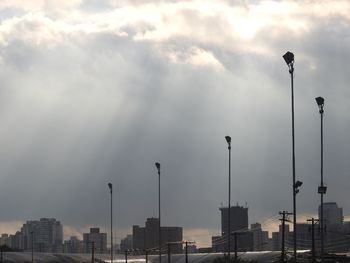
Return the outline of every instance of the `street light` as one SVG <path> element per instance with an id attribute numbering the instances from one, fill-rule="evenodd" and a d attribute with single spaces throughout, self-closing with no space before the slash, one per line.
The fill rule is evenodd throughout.
<path id="1" fill-rule="evenodd" d="M 231 205 L 231 137 L 229 136 L 225 136 L 226 142 L 228 143 L 229 157 L 229 185 L 228 204 L 228 224 L 227 243 L 228 263 L 230 263 L 230 259 L 231 241 L 231 224 L 230 217 L 231 209 L 230 211 Z"/>
<path id="2" fill-rule="evenodd" d="M 157 169 L 158 175 L 158 191 L 159 189 L 158 194 L 159 192 L 158 201 L 159 223 L 158 231 L 159 231 L 159 263 L 161 263 L 161 214 L 160 203 L 161 205 L 160 196 L 160 163 L 158 162 L 156 162 L 155 165 Z"/>
<path id="3" fill-rule="evenodd" d="M 111 241 L 111 256 L 110 254 L 111 259 L 111 263 L 113 262 L 113 209 L 112 211 L 113 207 L 113 190 L 112 183 L 108 183 L 108 185 L 110 192 L 110 218 L 111 220 L 110 225 L 111 231 L 110 229 Z"/>
<path id="4" fill-rule="evenodd" d="M 321 117 L 321 183 L 319 187 L 318 188 L 318 192 L 321 196 L 320 218 L 321 238 L 321 262 L 323 263 L 324 261 L 324 232 L 323 205 L 323 195 L 326 194 L 327 187 L 324 185 L 323 180 L 323 120 L 324 108 L 323 110 L 324 104 L 324 98 L 320 97 L 315 98 L 315 99 L 319 108 L 319 112 Z"/>
<path id="5" fill-rule="evenodd" d="M 293 182 L 292 186 L 293 194 L 293 235 L 294 261 L 297 262 L 297 248 L 296 239 L 297 235 L 296 224 L 296 193 L 297 195 L 296 188 L 295 163 L 295 142 L 294 121 L 294 68 L 294 54 L 288 51 L 283 57 L 287 65 L 288 65 L 289 71 L 291 78 L 291 98 L 292 120 L 292 164 Z"/>

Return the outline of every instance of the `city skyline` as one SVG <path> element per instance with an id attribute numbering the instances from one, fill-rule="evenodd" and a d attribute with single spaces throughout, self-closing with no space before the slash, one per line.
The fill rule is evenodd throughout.
<path id="1" fill-rule="evenodd" d="M 346 195 L 349 188 L 350 154 L 350 98 L 348 64 L 350 57 L 348 27 L 350 23 L 350 3 L 346 1 L 226 1 L 171 0 L 117 1 L 110 0 L 30 1 L 1 1 L 0 6 L 0 99 L 0 202 L 3 212 L 0 216 L 0 232 L 9 232 L 28 218 L 52 217 L 59 218 L 72 234 L 97 225 L 108 234 L 109 222 L 109 194 L 106 184 L 113 183 L 115 240 L 121 240 L 133 224 L 142 225 L 144 218 L 157 216 L 157 176 L 153 162 L 162 163 L 162 225 L 182 225 L 185 237 L 220 234 L 219 208 L 221 203 L 227 205 L 227 147 L 224 136 L 232 136 L 232 204 L 247 205 L 250 209 L 250 223 L 263 223 L 283 210 L 292 211 L 291 186 L 290 92 L 288 68 L 281 57 L 288 50 L 295 54 L 295 94 L 296 174 L 303 184 L 297 197 L 298 222 L 317 214 L 319 199 L 317 192 L 320 177 L 319 114 L 314 98 L 320 96 L 325 98 L 325 131 L 324 180 L 328 187 L 325 202 L 334 201 L 344 208 L 345 216 L 349 216 L 350 204 Z"/>
<path id="2" fill-rule="evenodd" d="M 222 226 L 221 224 L 217 226 L 217 229 L 209 229 L 205 232 L 198 230 L 189 229 L 183 228 L 183 240 L 190 240 L 195 242 L 199 248 L 212 247 L 212 237 L 217 236 L 222 234 Z M 248 214 L 248 224 L 251 225 L 257 223 L 261 224 L 262 230 L 267 231 L 270 238 L 272 237 L 272 233 L 278 231 L 280 224 L 279 218 L 279 214 L 274 215 L 261 221 L 252 221 L 249 216 L 249 211 Z M 63 239 L 64 241 L 68 240 L 72 237 L 76 237 L 81 240 L 83 239 L 83 234 L 89 232 L 92 228 L 96 228 L 96 225 L 87 225 L 81 228 L 76 228 L 78 227 L 63 224 Z M 4 234 L 13 235 L 22 228 L 23 225 L 29 222 L 35 222 L 36 219 L 30 219 L 22 222 L 18 222 L 10 227 L 0 228 L 0 234 Z M 133 233 L 133 228 L 135 225 L 122 229 L 117 229 L 113 233 L 118 235 L 114 238 L 115 244 L 120 245 L 120 241 L 127 236 Z M 298 224 L 305 224 L 310 217 L 318 218 L 318 214 L 301 214 L 298 218 Z M 108 227 L 97 227 L 101 229 L 101 232 L 106 232 L 108 237 Z M 343 221 L 350 221 L 350 216 L 343 216 Z M 289 222 L 291 231 L 292 229 L 292 224 L 293 223 Z M 325 204 L 332 204 L 335 202 L 328 202 Z M 235 203 L 231 208 L 238 206 Z M 220 211 L 222 207 L 218 207 L 218 211 Z M 217 216 L 220 217 L 220 212 Z M 222 215 L 221 218 L 222 221 Z"/>

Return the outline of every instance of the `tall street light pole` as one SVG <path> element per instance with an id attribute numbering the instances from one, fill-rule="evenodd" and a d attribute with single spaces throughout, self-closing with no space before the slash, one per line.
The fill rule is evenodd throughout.
<path id="1" fill-rule="evenodd" d="M 323 204 L 323 195 L 326 194 L 327 187 L 324 185 L 323 178 L 323 120 L 324 108 L 323 110 L 324 104 L 324 98 L 320 97 L 315 98 L 315 99 L 319 108 L 319 112 L 321 117 L 321 184 L 318 188 L 318 192 L 321 196 L 320 213 L 320 218 L 321 238 L 321 262 L 323 263 L 324 261 L 324 231 Z"/>
<path id="2" fill-rule="evenodd" d="M 160 163 L 158 162 L 155 163 L 157 169 L 158 175 L 158 206 L 159 224 L 158 228 L 159 234 L 158 238 L 159 240 L 159 263 L 161 263 L 161 211 L 160 207 L 161 203 L 160 198 Z"/>
<path id="3" fill-rule="evenodd" d="M 225 138 L 228 144 L 229 156 L 229 184 L 228 203 L 228 224 L 227 243 L 227 247 L 228 259 L 228 263 L 230 263 L 230 258 L 231 242 L 231 222 L 230 218 L 231 210 L 231 137 L 229 136 L 225 136 Z"/>
<path id="4" fill-rule="evenodd" d="M 291 98 L 292 120 L 292 163 L 293 183 L 292 187 L 293 191 L 293 237 L 294 261 L 297 262 L 297 249 L 296 238 L 297 234 L 296 225 L 296 193 L 297 195 L 295 181 L 296 181 L 295 170 L 295 143 L 294 122 L 294 82 L 293 84 L 294 78 L 294 54 L 288 51 L 283 57 L 287 65 L 288 65 L 289 71 L 291 78 Z"/>
<path id="5" fill-rule="evenodd" d="M 111 253 L 110 257 L 111 259 L 111 263 L 113 262 L 113 188 L 112 183 L 108 183 L 108 185 L 110 192 L 110 218 L 111 222 L 110 223 L 110 228 L 111 244 Z"/>

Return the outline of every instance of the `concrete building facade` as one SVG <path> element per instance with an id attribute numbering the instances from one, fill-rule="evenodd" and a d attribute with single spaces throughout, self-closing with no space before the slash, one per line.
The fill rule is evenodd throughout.
<path id="1" fill-rule="evenodd" d="M 95 253 L 104 254 L 102 253 L 107 253 L 107 234 L 105 233 L 100 233 L 100 229 L 98 228 L 90 228 L 90 232 L 88 233 L 84 233 L 83 236 L 83 247 L 84 253 L 91 253 L 92 249 L 94 248 Z"/>
<path id="2" fill-rule="evenodd" d="M 146 249 L 155 251 L 158 249 L 159 243 L 158 239 L 159 237 L 159 218 L 148 218 L 145 223 L 145 227 L 141 227 L 137 225 L 133 225 L 133 239 L 132 243 L 133 245 L 133 249 L 137 249 L 142 250 Z M 161 241 L 162 249 L 166 250 L 165 249 L 167 243 L 173 243 L 171 246 L 171 253 L 182 253 L 183 230 L 182 227 L 167 227 L 161 226 Z"/>

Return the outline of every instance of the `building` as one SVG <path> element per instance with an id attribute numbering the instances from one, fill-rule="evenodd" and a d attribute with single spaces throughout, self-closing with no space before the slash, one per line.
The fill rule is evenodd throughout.
<path id="1" fill-rule="evenodd" d="M 240 231 L 244 231 L 248 230 L 248 209 L 249 208 L 236 205 L 237 206 L 231 206 L 230 211 L 230 228 L 231 232 Z M 221 214 L 221 232 L 222 236 L 225 236 L 228 231 L 228 207 L 222 207 L 220 208 Z"/>
<path id="2" fill-rule="evenodd" d="M 279 225 L 279 231 L 277 232 L 272 232 L 272 250 L 275 251 L 279 251 L 281 250 L 282 238 L 282 225 Z M 285 226 L 285 241 L 286 247 L 291 247 L 290 244 L 293 244 L 292 238 L 292 232 L 290 232 L 289 226 L 287 223 Z"/>
<path id="3" fill-rule="evenodd" d="M 334 229 L 338 229 L 342 227 L 343 223 L 343 210 L 340 206 L 339 208 L 336 202 L 327 202 L 323 204 L 323 210 L 324 226 L 327 228 Z M 319 218 L 321 218 L 321 207 L 319 206 L 318 212 L 319 214 Z"/>
<path id="4" fill-rule="evenodd" d="M 71 236 L 69 240 L 65 240 L 64 243 L 64 252 L 67 253 L 83 253 L 83 241 L 78 239 L 76 236 Z"/>
<path id="5" fill-rule="evenodd" d="M 105 233 L 100 233 L 100 229 L 98 228 L 90 228 L 90 232 L 88 233 L 84 233 L 83 236 L 83 247 L 84 253 L 91 253 L 93 248 L 94 248 L 95 253 L 103 254 L 108 252 L 107 249 L 107 234 Z"/>
<path id="6" fill-rule="evenodd" d="M 237 205 L 235 206 L 231 206 L 230 211 L 230 229 L 231 233 L 230 242 L 230 250 L 233 251 L 236 246 L 238 251 L 252 251 L 254 248 L 253 241 L 254 237 L 254 233 L 248 229 L 248 208 Z M 219 209 L 221 212 L 221 236 L 212 236 L 212 248 L 213 252 L 219 252 L 226 251 L 227 249 L 228 220 L 229 207 L 222 207 Z M 237 246 L 235 243 L 237 240 Z"/>
<path id="7" fill-rule="evenodd" d="M 154 249 L 154 250 L 158 249 L 159 243 L 159 218 L 148 218 L 145 223 L 145 227 L 141 227 L 137 225 L 134 225 L 133 228 L 132 243 L 133 249 L 145 250 L 146 249 Z M 182 253 L 182 249 L 183 231 L 182 227 L 167 227 L 161 226 L 161 244 L 164 249 L 167 243 L 173 243 L 171 246 L 171 253 Z"/>
<path id="8" fill-rule="evenodd" d="M 7 234 L 1 234 L 0 241 L 0 246 L 7 245 L 5 246 L 11 247 L 11 237 Z"/>
<path id="9" fill-rule="evenodd" d="M 124 251 L 132 250 L 133 248 L 133 237 L 132 235 L 128 235 L 123 239 L 121 241 L 120 246 L 120 250 L 123 254 Z"/>
<path id="10" fill-rule="evenodd" d="M 256 224 L 251 224 L 251 231 L 253 235 L 253 251 L 265 251 L 269 249 L 269 242 L 268 231 L 263 231 L 260 223 L 254 223 Z"/>
<path id="11" fill-rule="evenodd" d="M 20 247 L 15 247 L 15 249 L 22 249 L 27 251 L 32 249 L 32 244 L 35 252 L 62 252 L 63 232 L 63 228 L 60 222 L 53 218 L 42 218 L 39 220 L 27 221 L 21 228 L 20 233 L 16 233 L 13 244 Z"/>

